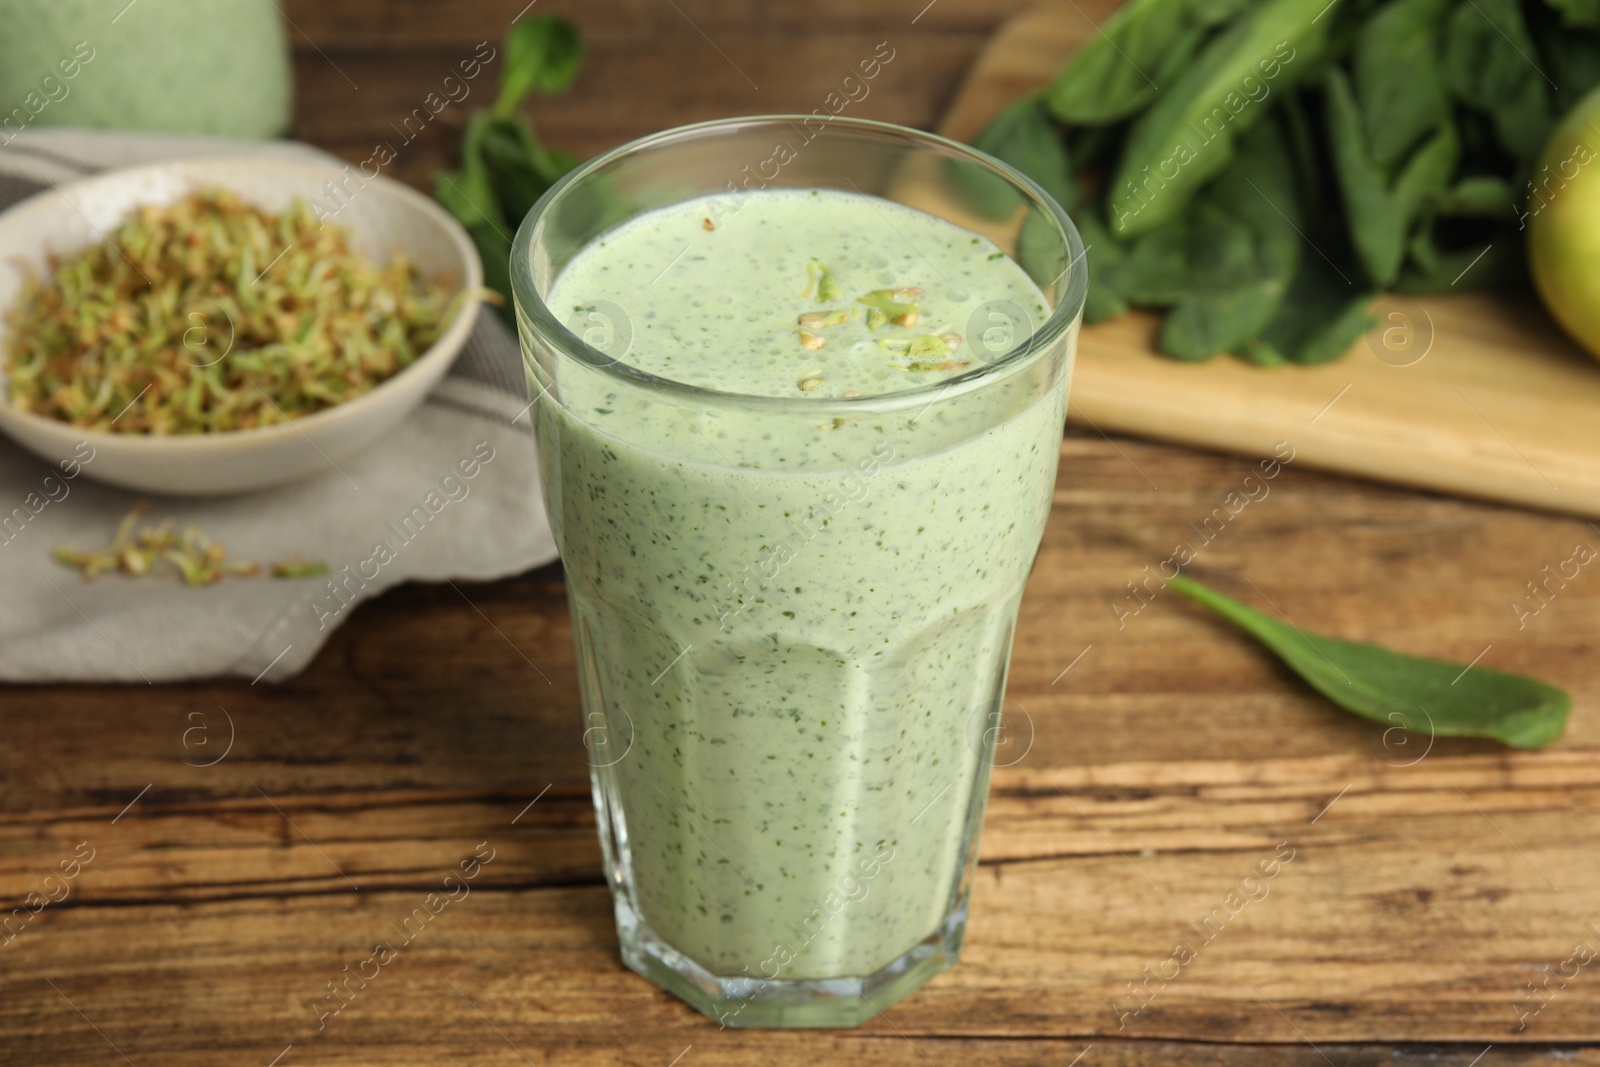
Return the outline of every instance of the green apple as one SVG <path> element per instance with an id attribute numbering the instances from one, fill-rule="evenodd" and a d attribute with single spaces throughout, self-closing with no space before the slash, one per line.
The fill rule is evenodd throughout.
<path id="1" fill-rule="evenodd" d="M 1600 359 L 1600 88 L 1586 96 L 1563 121 L 1551 138 L 1526 190 L 1527 200 L 1521 220 L 1526 229 L 1530 273 L 1547 309 L 1572 338 Z"/>

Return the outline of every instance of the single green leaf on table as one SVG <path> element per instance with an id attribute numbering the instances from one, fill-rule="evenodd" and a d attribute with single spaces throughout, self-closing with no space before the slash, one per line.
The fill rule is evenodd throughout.
<path id="1" fill-rule="evenodd" d="M 1572 701 L 1564 691 L 1535 679 L 1485 668 L 1405 655 L 1377 645 L 1350 642 L 1310 633 L 1262 614 L 1195 581 L 1180 576 L 1169 580 L 1174 588 L 1251 634 L 1312 686 L 1339 706 L 1373 721 L 1431 735 L 1491 738 L 1517 748 L 1538 748 L 1557 740 L 1563 731 Z"/>

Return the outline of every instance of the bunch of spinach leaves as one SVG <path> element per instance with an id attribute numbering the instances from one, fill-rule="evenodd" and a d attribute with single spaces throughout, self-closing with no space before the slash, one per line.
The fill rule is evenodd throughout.
<path id="1" fill-rule="evenodd" d="M 1090 249 L 1091 288 L 1085 318 L 1095 322 L 1136 306 L 1166 309 L 1159 347 L 1180 360 L 1204 360 L 1224 351 L 1261 364 L 1322 363 L 1342 355 L 1370 325 L 1369 307 L 1378 292 L 1523 285 L 1521 229 L 1536 162 L 1560 116 L 1600 81 L 1600 2 L 1588 0 L 1129 0 L 1070 61 L 1047 90 L 1015 102 L 973 142 L 1036 179 L 1072 216 Z"/>
<path id="2" fill-rule="evenodd" d="M 510 298 L 509 269 L 512 237 L 540 195 L 581 161 L 576 156 L 542 146 L 520 109 L 529 92 L 554 94 L 568 87 L 577 75 L 584 49 L 576 30 L 563 18 L 548 16 L 517 23 L 506 37 L 497 99 L 491 109 L 473 113 L 464 134 L 461 170 L 435 175 L 435 197 L 466 227 L 480 253 L 486 286 Z M 516 326 L 509 299 L 499 308 L 508 325 Z"/>

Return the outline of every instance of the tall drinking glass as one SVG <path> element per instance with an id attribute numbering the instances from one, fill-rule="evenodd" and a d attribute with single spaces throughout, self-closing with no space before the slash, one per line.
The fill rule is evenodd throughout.
<path id="1" fill-rule="evenodd" d="M 530 212 L 513 243 L 512 276 L 549 516 L 565 564 L 599 830 L 625 964 L 729 1026 L 846 1026 L 860 1023 L 955 962 L 960 950 L 1017 607 L 1050 510 L 1070 373 L 1087 282 L 1080 238 L 1060 208 L 1030 180 L 971 148 L 928 134 L 869 121 L 776 116 L 705 123 L 648 137 L 590 161 L 549 191 Z M 550 291 L 575 255 L 642 213 L 714 194 L 707 231 L 776 190 L 836 191 L 901 203 L 970 230 L 972 257 L 1009 257 L 1025 274 L 1030 300 L 989 299 L 948 339 L 965 371 L 929 384 L 855 396 L 757 395 L 687 384 L 633 365 L 661 310 L 647 285 L 629 298 L 552 308 Z M 961 266 L 947 247 L 927 270 L 950 277 Z M 729 370 L 753 354 L 729 347 Z M 794 254 L 774 232 L 772 255 Z"/>

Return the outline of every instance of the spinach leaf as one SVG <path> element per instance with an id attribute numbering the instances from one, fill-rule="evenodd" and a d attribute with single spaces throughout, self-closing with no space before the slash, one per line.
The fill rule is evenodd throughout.
<path id="1" fill-rule="evenodd" d="M 1144 108 L 1160 94 L 1160 87 L 1176 76 L 1199 44 L 1204 31 L 1188 17 L 1188 0 L 1131 0 L 1116 11 L 1066 65 L 1045 94 L 1051 112 L 1062 121 L 1091 125 L 1118 121 Z"/>
<path id="2" fill-rule="evenodd" d="M 535 141 L 530 130 L 522 122 L 490 119 L 486 123 L 481 144 L 482 156 L 504 218 L 512 226 L 517 225 L 543 193 L 572 163 L 562 167 L 559 157 L 547 151 Z"/>
<path id="3" fill-rule="evenodd" d="M 1279 112 L 1289 147 L 1296 185 L 1305 203 L 1319 204 L 1332 195 L 1327 173 L 1326 154 L 1320 149 L 1319 130 L 1314 129 L 1307 111 L 1305 93 L 1291 91 L 1283 94 L 1279 101 Z"/>
<path id="4" fill-rule="evenodd" d="M 1547 4 L 1558 11 L 1565 27 L 1600 28 L 1600 0 L 1546 0 Z"/>
<path id="5" fill-rule="evenodd" d="M 575 78 L 582 52 L 576 31 L 560 17 L 548 16 L 516 24 L 506 39 L 499 94 L 492 110 L 475 112 L 469 120 L 463 140 L 461 169 L 435 174 L 435 197 L 470 232 L 482 262 L 486 286 L 509 297 L 511 238 L 533 204 L 551 185 L 580 162 L 573 154 L 545 149 L 518 110 L 529 91 L 558 92 Z M 515 327 L 515 310 L 508 298 L 499 309 L 504 321 Z"/>
<path id="6" fill-rule="evenodd" d="M 1315 689 L 1346 710 L 1383 724 L 1441 736 L 1487 737 L 1517 748 L 1538 748 L 1557 740 L 1563 731 L 1572 701 L 1566 692 L 1538 680 L 1485 668 L 1405 655 L 1377 645 L 1349 642 L 1310 633 L 1262 614 L 1195 581 L 1180 576 L 1169 580 L 1174 589 L 1202 604 L 1256 638 Z"/>
<path id="7" fill-rule="evenodd" d="M 1238 163 L 1208 187 L 1183 215 L 1135 241 L 1121 277 L 1122 287 L 1136 303 L 1173 305 L 1160 334 L 1160 346 L 1168 355 L 1187 360 L 1202 360 L 1237 347 L 1256 335 L 1272 318 L 1302 254 L 1297 220 L 1300 214 L 1288 144 L 1277 122 L 1253 129 L 1240 143 Z"/>
<path id="8" fill-rule="evenodd" d="M 1139 305 L 1171 306 L 1195 296 L 1230 291 L 1260 275 L 1255 236 L 1248 223 L 1235 218 L 1210 199 L 1201 198 L 1180 217 L 1128 244 L 1120 284 L 1131 301 Z"/>
<path id="9" fill-rule="evenodd" d="M 1009 164 L 1035 181 L 1067 211 L 1075 210 L 1080 196 L 1066 147 L 1041 99 L 1037 97 L 1026 97 L 1011 104 L 972 142 L 973 146 Z M 994 177 L 990 171 L 976 171 L 966 168 L 959 173 L 978 203 L 977 207 L 990 217 L 1003 218 L 1016 206 L 1017 198 L 1012 186 Z"/>
<path id="10" fill-rule="evenodd" d="M 1016 263 L 1043 290 L 1047 290 L 1056 282 L 1065 280 L 1069 271 L 1085 272 L 1090 269 L 1086 257 L 1079 261 L 1071 260 L 1069 250 L 1063 247 L 1055 220 L 1041 211 L 1029 210 L 1023 218 L 1016 239 Z"/>
<path id="11" fill-rule="evenodd" d="M 1345 354 L 1371 326 L 1373 320 L 1369 310 L 1376 293 L 1353 284 L 1354 265 L 1345 265 L 1345 277 L 1315 249 L 1303 256 L 1274 317 L 1257 338 L 1233 352 L 1252 361 L 1269 365 L 1286 361 L 1306 365 L 1329 362 Z M 1332 249 L 1332 241 L 1318 239 L 1319 246 Z"/>
<path id="12" fill-rule="evenodd" d="M 1301 257 L 1273 316 L 1257 336 L 1230 350 L 1234 355 L 1268 367 L 1288 362 L 1306 364 L 1325 362 L 1343 355 L 1370 326 L 1369 308 L 1374 296 L 1368 289 L 1350 249 L 1342 215 L 1319 208 L 1334 191 L 1324 192 L 1323 172 L 1330 168 L 1327 154 L 1313 136 L 1298 95 L 1287 95 L 1282 105 L 1282 122 L 1291 149 L 1293 180 L 1304 205 L 1318 205 L 1316 210 L 1301 209 L 1293 218 L 1294 239 L 1300 243 Z"/>
<path id="13" fill-rule="evenodd" d="M 1158 345 L 1167 355 L 1197 361 L 1223 350 L 1258 364 L 1319 363 L 1343 355 L 1369 325 L 1371 300 L 1384 287 L 1411 292 L 1525 284 L 1519 216 L 1529 177 L 1557 117 L 1600 81 L 1600 0 L 1217 0 L 1129 0 L 1063 71 L 1042 100 L 1018 101 L 978 142 L 1023 168 L 1064 200 L 1090 248 L 1093 279 L 1084 318 L 1091 323 L 1137 306 L 1165 309 Z M 1271 157 L 1288 157 L 1290 177 L 1282 183 L 1260 168 L 1258 133 L 1271 126 Z"/>
<path id="14" fill-rule="evenodd" d="M 456 173 L 442 172 L 435 175 L 435 197 L 467 230 L 477 248 L 483 269 L 485 286 L 509 298 L 511 291 L 509 268 L 511 249 L 511 235 L 498 201 L 493 179 L 481 146 L 493 119 L 487 114 L 479 112 L 469 121 L 464 141 L 462 169 Z M 506 306 L 499 309 L 509 324 L 514 325 L 514 315 L 506 315 Z"/>
<path id="15" fill-rule="evenodd" d="M 1351 240 L 1369 277 L 1379 286 L 1390 285 L 1398 275 L 1404 253 L 1405 235 L 1400 214 L 1388 190 L 1384 173 L 1370 153 L 1361 114 L 1348 78 L 1343 70 L 1334 66 L 1326 73 L 1324 85 L 1329 143 L 1347 215 Z"/>
<path id="16" fill-rule="evenodd" d="M 1413 222 L 1447 193 L 1461 155 L 1460 144 L 1453 127 L 1447 124 L 1440 127 L 1438 131 L 1415 152 L 1397 177 L 1392 190 L 1392 198 L 1401 224 L 1409 230 Z"/>
<path id="17" fill-rule="evenodd" d="M 1129 308 L 1128 298 L 1122 288 L 1122 276 L 1125 270 L 1126 251 L 1112 236 L 1095 209 L 1089 208 L 1074 214 L 1074 220 L 1086 249 L 1085 261 L 1089 270 L 1090 282 L 1084 310 L 1084 322 L 1091 324 L 1126 313 Z"/>
<path id="18" fill-rule="evenodd" d="M 1169 356 L 1186 361 L 1201 361 L 1243 345 L 1258 334 L 1271 319 L 1282 297 L 1283 287 L 1277 279 L 1269 279 L 1195 299 L 1187 299 L 1175 306 L 1166 316 L 1159 337 L 1160 349 Z"/>
<path id="19" fill-rule="evenodd" d="M 1330 20 L 1318 21 L 1318 6 L 1303 0 L 1266 0 L 1209 41 L 1190 65 L 1132 125 L 1121 163 L 1110 185 L 1108 210 L 1113 232 L 1125 238 L 1145 233 L 1178 216 L 1202 187 L 1232 164 L 1237 139 L 1268 116 L 1271 95 L 1285 90 L 1318 65 Z"/>
<path id="20" fill-rule="evenodd" d="M 1198 294 L 1229 292 L 1264 279 L 1288 280 L 1299 255 L 1300 206 L 1288 145 L 1277 123 L 1270 123 L 1251 132 L 1241 143 L 1236 164 L 1204 190 L 1185 213 L 1127 245 L 1129 251 L 1120 284 L 1136 304 L 1172 305 Z"/>
<path id="21" fill-rule="evenodd" d="M 1418 230 L 1408 246 L 1408 262 L 1394 288 L 1399 293 L 1418 293 L 1496 288 L 1521 288 L 1527 284 L 1526 261 L 1522 248 L 1516 239 L 1516 227 L 1509 225 L 1480 231 L 1484 237 L 1458 248 L 1459 234 L 1448 243 L 1439 239 L 1451 220 L 1437 218 Z"/>
<path id="22" fill-rule="evenodd" d="M 1333 163 L 1344 202 L 1350 237 L 1368 278 L 1379 287 L 1393 286 L 1400 273 L 1408 238 L 1417 219 L 1446 192 L 1461 156 L 1460 144 L 1452 125 L 1442 125 L 1412 153 L 1390 185 L 1388 172 L 1369 147 L 1356 98 L 1344 72 L 1336 66 L 1325 75 L 1326 124 Z"/>
<path id="23" fill-rule="evenodd" d="M 1457 7 L 1449 18 L 1445 56 L 1446 71 L 1451 91 L 1463 103 L 1490 116 L 1500 143 L 1513 157 L 1526 162 L 1538 156 L 1555 123 L 1550 97 L 1551 84 L 1539 64 L 1539 58 L 1517 0 L 1477 0 Z"/>
<path id="24" fill-rule="evenodd" d="M 483 144 L 493 119 L 485 112 L 477 112 L 468 122 L 463 142 L 462 167 L 459 172 L 441 172 L 435 175 L 437 198 L 446 205 L 462 224 L 469 227 L 488 222 L 503 223 L 492 175 L 486 162 Z"/>
<path id="25" fill-rule="evenodd" d="M 1515 215 L 1515 192 L 1509 182 L 1495 176 L 1481 175 L 1466 178 L 1445 190 L 1437 199 L 1434 206 L 1438 214 L 1456 216 L 1510 219 Z"/>
<path id="26" fill-rule="evenodd" d="M 1528 25 L 1538 48 L 1537 56 L 1547 64 L 1546 72 L 1557 87 L 1552 91 L 1555 112 L 1560 116 L 1570 112 L 1600 81 L 1600 36 L 1593 31 L 1600 29 L 1600 0 L 1585 0 L 1584 6 L 1595 13 L 1594 20 L 1587 23 L 1558 15 L 1554 10 L 1539 4 L 1527 4 Z"/>
<path id="27" fill-rule="evenodd" d="M 1065 141 L 1075 172 L 1081 175 L 1107 176 L 1120 158 L 1122 146 L 1125 140 L 1126 124 L 1119 125 L 1066 127 Z"/>
<path id="28" fill-rule="evenodd" d="M 567 88 L 577 75 L 583 52 L 581 41 L 574 27 L 564 19 L 554 16 L 544 16 L 515 24 L 505 39 L 504 63 L 500 76 L 500 91 L 493 107 L 494 116 L 502 119 L 514 116 L 529 93 L 553 94 Z"/>
<path id="29" fill-rule="evenodd" d="M 1193 20 L 1203 26 L 1212 27 L 1228 22 L 1250 6 L 1251 0 L 1189 0 L 1187 7 L 1188 13 Z"/>
<path id="30" fill-rule="evenodd" d="M 1439 58 L 1438 38 L 1449 0 L 1394 0 L 1363 23 L 1353 57 L 1353 84 L 1360 107 L 1366 140 L 1375 164 L 1389 173 L 1423 136 L 1434 130 L 1448 118 L 1449 100 Z"/>

